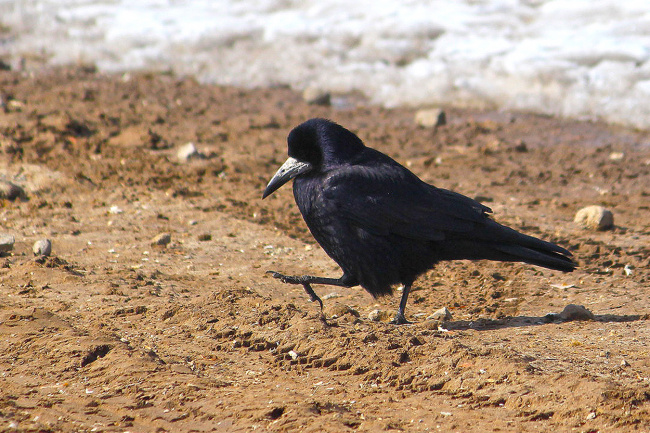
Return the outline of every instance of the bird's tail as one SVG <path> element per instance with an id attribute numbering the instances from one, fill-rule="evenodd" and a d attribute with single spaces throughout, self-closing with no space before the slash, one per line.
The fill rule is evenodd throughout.
<path id="1" fill-rule="evenodd" d="M 518 245 L 498 245 L 491 245 L 495 250 L 507 255 L 501 260 L 510 261 L 519 261 L 551 269 L 567 272 L 571 272 L 576 268 L 576 264 L 570 257 L 553 251 L 534 249 Z"/>
<path id="2" fill-rule="evenodd" d="M 464 258 L 522 262 L 555 270 L 570 272 L 574 270 L 577 265 L 571 258 L 571 252 L 555 244 L 527 235 L 520 233 L 515 230 L 490 220 L 488 227 L 484 227 L 481 233 L 470 241 L 456 241 L 452 247 L 455 251 L 447 250 L 445 256 L 464 254 Z"/>

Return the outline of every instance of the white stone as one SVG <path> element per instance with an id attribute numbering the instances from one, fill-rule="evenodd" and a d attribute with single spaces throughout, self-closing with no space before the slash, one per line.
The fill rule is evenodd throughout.
<path id="1" fill-rule="evenodd" d="M 601 206 L 593 205 L 595 206 L 589 206 L 581 209 L 575 214 L 574 222 L 588 229 L 606 230 L 613 227 L 614 223 L 613 213 L 609 210 Z"/>
<path id="2" fill-rule="evenodd" d="M 205 155 L 198 151 L 193 142 L 189 142 L 178 149 L 177 154 L 178 160 L 182 162 L 187 162 L 193 159 L 204 159 Z"/>
<path id="3" fill-rule="evenodd" d="M 317 87 L 307 87 L 303 92 L 302 96 L 304 101 L 311 105 L 320 105 L 327 106 L 331 105 L 331 94 L 328 92 Z"/>
<path id="4" fill-rule="evenodd" d="M 10 251 L 13 249 L 15 241 L 15 237 L 13 235 L 7 234 L 0 234 L 0 253 L 5 253 Z"/>
<path id="5" fill-rule="evenodd" d="M 446 124 L 446 114 L 442 109 L 438 108 L 431 109 L 426 109 L 418 110 L 415 115 L 415 123 L 422 127 L 429 128 L 444 125 Z"/>
<path id="6" fill-rule="evenodd" d="M 428 315 L 427 320 L 433 320 L 448 321 L 453 319 L 453 317 L 451 313 L 446 307 L 442 307 L 429 316 Z"/>
<path id="7" fill-rule="evenodd" d="M 169 233 L 160 233 L 151 240 L 151 245 L 154 246 L 158 245 L 159 246 L 164 246 L 168 245 L 171 241 L 171 234 Z"/>
<path id="8" fill-rule="evenodd" d="M 378 309 L 376 309 L 371 311 L 368 315 L 368 319 L 375 322 L 385 322 L 391 320 L 392 318 L 391 314 L 389 312 Z"/>
<path id="9" fill-rule="evenodd" d="M 42 239 L 35 242 L 32 249 L 34 256 L 50 256 L 52 248 L 52 242 L 48 239 Z"/>
<path id="10" fill-rule="evenodd" d="M 625 155 L 623 152 L 612 152 L 611 154 L 610 152 L 609 159 L 612 161 L 620 161 L 624 159 Z"/>

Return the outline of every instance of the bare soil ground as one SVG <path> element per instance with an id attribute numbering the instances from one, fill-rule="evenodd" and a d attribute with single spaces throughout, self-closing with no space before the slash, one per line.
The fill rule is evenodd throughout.
<path id="1" fill-rule="evenodd" d="M 357 97 L 341 95 L 335 107 L 310 106 L 287 88 L 248 90 L 201 85 L 192 80 L 153 74 L 104 75 L 84 68 L 52 70 L 33 75 L 0 71 L 0 175 L 26 188 L 27 199 L 0 200 L 1 231 L 16 236 L 15 248 L 0 258 L 0 431 L 85 432 L 319 431 L 606 432 L 650 431 L 650 289 L 650 134 L 596 123 L 567 121 L 524 114 L 447 109 L 448 125 L 428 130 L 414 124 L 414 110 L 364 106 Z M 442 264 L 418 280 L 406 313 L 415 324 L 400 327 L 367 319 L 373 309 L 394 313 L 399 297 L 375 300 L 360 288 L 348 289 L 314 286 L 325 301 L 326 327 L 300 286 L 286 286 L 264 274 L 266 270 L 338 277 L 341 272 L 310 237 L 287 186 L 262 202 L 263 187 L 286 156 L 286 135 L 292 127 L 315 115 L 330 118 L 357 132 L 367 144 L 391 155 L 427 181 L 479 199 L 493 208 L 496 220 L 570 248 L 581 267 L 570 275 L 520 264 L 463 261 Z M 616 228 L 601 232 L 582 229 L 571 222 L 577 209 L 590 204 L 601 204 L 614 211 Z M 546 319 L 573 302 L 592 310 L 596 320 L 563 322 Z M 177 148 L 192 141 L 206 158 L 178 162 Z M 34 258 L 32 244 L 43 237 L 53 241 L 52 257 Z M 453 320 L 442 323 L 426 318 L 444 305 L 453 313 Z M 172 240 L 166 247 L 150 245 L 153 236 L 169 232 Z"/>

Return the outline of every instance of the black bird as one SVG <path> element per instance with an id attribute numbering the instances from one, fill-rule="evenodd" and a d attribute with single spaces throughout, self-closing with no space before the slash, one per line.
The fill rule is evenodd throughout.
<path id="1" fill-rule="evenodd" d="M 309 284 L 325 284 L 346 287 L 361 285 L 374 297 L 392 294 L 392 285 L 403 284 L 403 290 L 399 308 L 392 323 L 399 324 L 409 323 L 404 314 L 411 286 L 416 278 L 442 260 L 482 259 L 521 262 L 567 272 L 574 270 L 576 265 L 569 257 L 572 253 L 554 244 L 523 234 L 490 219 L 491 209 L 466 196 L 425 183 L 410 171 L 386 155 L 365 145 L 355 134 L 335 123 L 325 119 L 315 118 L 302 123 L 291 131 L 288 137 L 288 158 L 269 182 L 261 198 L 266 197 L 294 178 L 293 190 L 295 201 L 311 233 L 324 250 L 344 271 L 339 279 L 310 276 L 289 276 L 269 271 L 275 277 L 286 283 L 302 284 L 313 301 L 322 303 Z"/>

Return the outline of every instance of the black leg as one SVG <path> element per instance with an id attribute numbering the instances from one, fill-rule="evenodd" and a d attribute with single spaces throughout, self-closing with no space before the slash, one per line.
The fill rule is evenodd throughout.
<path id="1" fill-rule="evenodd" d="M 352 287 L 355 285 L 347 275 L 344 275 L 338 279 L 306 275 L 298 276 L 292 276 L 284 275 L 274 271 L 268 271 L 265 273 L 271 274 L 275 278 L 280 279 L 282 282 L 290 284 L 306 284 L 304 283 L 318 284 L 331 285 L 343 287 Z"/>
<path id="2" fill-rule="evenodd" d="M 309 296 L 311 301 L 318 301 L 322 312 L 323 308 L 323 302 L 313 290 L 310 284 L 318 284 L 331 285 L 343 287 L 351 287 L 357 285 L 346 275 L 344 275 L 338 279 L 333 278 L 319 277 L 307 275 L 299 276 L 287 276 L 274 271 L 267 271 L 267 273 L 280 280 L 285 283 L 292 284 L 302 284 L 304 289 Z"/>
<path id="3" fill-rule="evenodd" d="M 393 324 L 399 325 L 412 323 L 405 318 L 405 310 L 408 299 L 409 293 L 411 288 L 411 284 L 405 284 L 403 288 L 402 294 L 399 306 L 397 313 L 394 318 L 390 323 Z"/>

